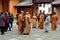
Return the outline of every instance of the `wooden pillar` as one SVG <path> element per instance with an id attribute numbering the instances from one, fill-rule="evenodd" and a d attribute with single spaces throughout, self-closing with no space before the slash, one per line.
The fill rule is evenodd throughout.
<path id="1" fill-rule="evenodd" d="M 54 6 L 52 4 L 52 15 L 54 11 Z"/>
<path id="2" fill-rule="evenodd" d="M 9 13 L 9 7 L 10 9 L 9 4 L 10 0 L 8 2 L 8 10 L 7 10 Z"/>
<path id="3" fill-rule="evenodd" d="M 2 0 L 2 10 L 4 13 L 4 0 Z"/>
<path id="4" fill-rule="evenodd" d="M 9 1 L 11 0 L 2 0 L 2 8 L 3 12 L 8 11 L 9 13 Z"/>

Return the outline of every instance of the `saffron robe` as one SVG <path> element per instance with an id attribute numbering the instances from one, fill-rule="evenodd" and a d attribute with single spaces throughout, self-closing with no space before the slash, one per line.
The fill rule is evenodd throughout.
<path id="1" fill-rule="evenodd" d="M 20 14 L 19 13 L 17 22 L 18 26 L 18 33 L 22 30 L 22 26 L 23 16 L 24 15 Z"/>
<path id="2" fill-rule="evenodd" d="M 37 26 L 41 29 L 45 28 L 44 27 L 44 15 L 42 13 L 39 17 L 39 26 Z"/>
<path id="3" fill-rule="evenodd" d="M 36 22 L 37 17 L 35 16 L 33 16 L 33 26 L 31 27 L 36 28 L 37 24 L 37 20 Z"/>
<path id="4" fill-rule="evenodd" d="M 51 19 L 51 28 L 52 30 L 56 30 L 57 26 L 57 23 L 58 19 L 57 15 L 53 15 Z"/>
<path id="5" fill-rule="evenodd" d="M 25 19 L 26 27 L 24 28 L 24 32 L 22 33 L 26 34 L 29 34 L 30 32 L 30 15 L 25 15 Z"/>

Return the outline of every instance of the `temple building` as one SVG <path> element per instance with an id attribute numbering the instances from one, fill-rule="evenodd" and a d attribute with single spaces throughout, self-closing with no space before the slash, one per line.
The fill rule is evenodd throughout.
<path id="1" fill-rule="evenodd" d="M 53 11 L 54 13 L 55 11 L 58 16 L 58 17 L 60 21 L 60 0 L 0 0 L 0 12 L 6 12 L 7 11 L 13 14 L 15 18 L 16 16 L 17 13 L 20 13 L 21 10 L 25 11 L 23 12 L 27 12 L 27 11 L 32 15 L 35 13 L 39 14 L 40 12 L 40 10 L 46 14 L 47 13 L 51 13 L 52 15 Z"/>

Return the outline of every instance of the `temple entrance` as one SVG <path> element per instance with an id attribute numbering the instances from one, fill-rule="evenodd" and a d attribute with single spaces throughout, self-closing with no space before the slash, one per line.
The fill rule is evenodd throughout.
<path id="1" fill-rule="evenodd" d="M 39 14 L 41 10 L 44 14 L 50 13 L 48 14 L 51 14 L 52 10 L 51 4 L 38 4 L 38 14 Z"/>

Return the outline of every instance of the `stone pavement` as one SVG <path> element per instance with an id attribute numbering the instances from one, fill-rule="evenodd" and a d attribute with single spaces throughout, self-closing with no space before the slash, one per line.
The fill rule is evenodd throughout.
<path id="1" fill-rule="evenodd" d="M 50 28 L 48 33 L 43 32 L 45 31 L 38 28 L 33 29 L 35 28 L 31 28 L 30 35 L 24 35 L 18 34 L 17 29 L 16 21 L 15 20 L 13 26 L 12 31 L 9 31 L 9 29 L 6 33 L 5 31 L 5 35 L 0 35 L 0 40 L 60 40 L 60 22 L 58 22 L 58 27 L 56 31 L 51 31 L 51 30 Z"/>

